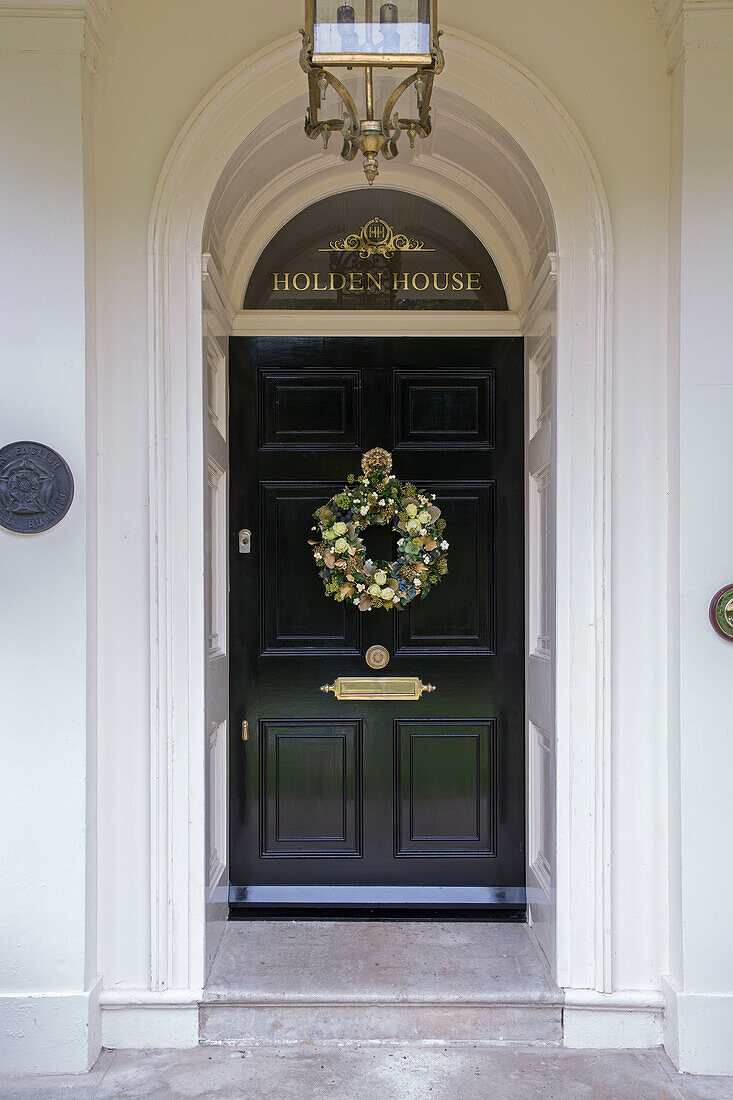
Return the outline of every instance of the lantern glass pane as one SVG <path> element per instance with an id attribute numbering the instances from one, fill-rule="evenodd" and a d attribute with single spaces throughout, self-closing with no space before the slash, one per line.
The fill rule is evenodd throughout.
<path id="1" fill-rule="evenodd" d="M 325 56 L 430 56 L 430 0 L 325 0 L 315 0 L 314 54 Z"/>

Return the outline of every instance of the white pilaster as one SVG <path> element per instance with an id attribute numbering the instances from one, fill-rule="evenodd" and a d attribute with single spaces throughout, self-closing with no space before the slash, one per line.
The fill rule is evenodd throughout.
<path id="1" fill-rule="evenodd" d="M 707 622 L 708 602 L 715 591 L 733 578 L 733 512 L 730 494 L 730 411 L 733 406 L 733 361 L 729 325 L 733 243 L 733 4 L 728 0 L 672 0 L 658 4 L 667 36 L 673 95 L 670 254 L 669 466 L 670 470 L 669 555 L 669 776 L 670 965 L 666 991 L 665 1045 L 681 1071 L 733 1075 L 733 956 L 729 947 L 733 887 L 726 857 L 733 847 L 730 783 L 733 772 L 733 724 L 730 695 L 733 678 L 733 646 L 716 636 Z"/>
<path id="2" fill-rule="evenodd" d="M 0 643 L 3 761 L 0 771 L 0 930 L 0 1065 L 5 1072 L 85 1072 L 100 1050 L 99 981 L 96 974 L 96 665 L 96 402 L 94 376 L 94 271 L 91 86 L 105 9 L 98 1 L 65 8 L 48 2 L 0 4 L 0 233 L 6 258 L 0 275 L 1 369 L 5 383 L 0 408 L 0 445 L 27 438 L 57 448 L 71 465 L 77 494 L 67 517 L 48 533 L 22 536 L 0 530 L 3 603 Z"/>

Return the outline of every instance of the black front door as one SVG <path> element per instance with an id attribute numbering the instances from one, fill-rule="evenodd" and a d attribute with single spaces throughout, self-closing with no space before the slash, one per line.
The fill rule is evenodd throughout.
<path id="1" fill-rule="evenodd" d="M 231 906 L 384 906 L 521 908 L 524 904 L 524 722 L 523 351 L 520 339 L 232 339 L 230 376 L 231 518 Z M 436 494 L 449 542 L 449 573 L 429 595 L 400 612 L 366 612 L 327 597 L 311 551 L 313 512 L 343 487 L 349 474 L 360 474 L 362 453 L 375 446 L 391 451 L 396 478 Z M 416 701 L 340 701 L 320 689 L 340 677 L 373 676 L 364 659 L 370 646 L 387 648 L 391 661 L 379 676 L 416 676 L 437 689 Z M 389 528 L 371 527 L 364 536 L 370 557 L 391 560 L 398 555 Z M 239 553 L 238 531 L 252 529 L 251 553 Z"/>

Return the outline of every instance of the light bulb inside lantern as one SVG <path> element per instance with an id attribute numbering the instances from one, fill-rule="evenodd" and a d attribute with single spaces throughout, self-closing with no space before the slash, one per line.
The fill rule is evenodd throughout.
<path id="1" fill-rule="evenodd" d="M 345 1 L 337 8 L 337 26 L 338 32 L 341 38 L 342 48 L 343 52 L 356 52 L 358 45 L 358 37 L 355 30 L 355 14 L 353 6 Z"/>
<path id="2" fill-rule="evenodd" d="M 381 5 L 380 12 L 380 28 L 383 36 L 382 45 L 383 52 L 388 53 L 398 53 L 400 48 L 400 37 L 397 28 L 399 24 L 399 17 L 398 8 L 396 4 L 392 2 L 386 2 Z"/>

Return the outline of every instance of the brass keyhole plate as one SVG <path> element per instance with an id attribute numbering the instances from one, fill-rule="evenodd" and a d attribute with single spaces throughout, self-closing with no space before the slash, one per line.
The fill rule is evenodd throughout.
<path id="1" fill-rule="evenodd" d="M 390 657 L 389 651 L 384 646 L 378 645 L 374 645 L 368 649 L 365 659 L 369 667 L 375 670 L 381 670 L 389 665 Z"/>

